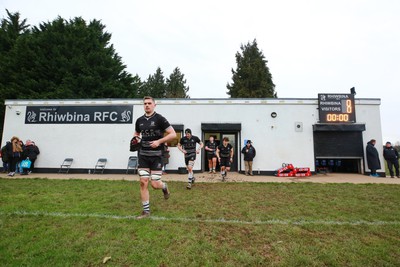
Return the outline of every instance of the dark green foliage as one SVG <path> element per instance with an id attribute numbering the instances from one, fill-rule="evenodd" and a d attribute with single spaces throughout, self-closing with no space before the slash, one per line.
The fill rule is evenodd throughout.
<path id="1" fill-rule="evenodd" d="M 160 67 L 158 67 L 154 75 L 150 75 L 145 83 L 140 87 L 139 92 L 139 97 L 150 96 L 157 98 L 189 98 L 189 95 L 187 95 L 189 88 L 186 84 L 186 80 L 178 67 L 177 66 L 171 74 L 170 74 L 169 78 L 165 79 L 162 71 Z"/>
<path id="2" fill-rule="evenodd" d="M 16 91 L 13 87 L 13 79 L 15 75 L 12 71 L 12 65 L 15 61 L 15 53 L 13 50 L 16 44 L 19 37 L 30 34 L 29 25 L 28 26 L 26 19 L 21 21 L 19 13 L 10 13 L 7 9 L 6 12 L 9 18 L 2 19 L 0 29 L 0 98 L 0 141 L 2 134 L 3 129 L 4 113 L 4 99 L 11 98 L 15 98 Z"/>
<path id="3" fill-rule="evenodd" d="M 191 98 L 187 94 L 189 90 L 189 86 L 186 86 L 186 79 L 184 79 L 184 74 L 181 73 L 180 68 L 176 67 L 173 72 L 167 80 L 167 86 L 166 97 L 169 98 Z"/>
<path id="4" fill-rule="evenodd" d="M 20 15 L 18 12 L 14 13 L 10 13 L 7 9 L 6 11 L 8 18 L 1 21 L 0 42 L 0 50 L 4 57 L 4 52 L 10 51 L 14 45 L 17 39 L 20 35 L 25 33 L 29 33 L 29 26 L 31 25 L 26 24 L 27 20 L 25 19 L 21 21 Z"/>
<path id="5" fill-rule="evenodd" d="M 228 94 L 232 98 L 276 98 L 275 86 L 272 80 L 272 77 L 267 66 L 267 62 L 262 52 L 258 49 L 256 39 L 252 43 L 248 43 L 245 45 L 241 45 L 241 53 L 237 52 L 236 57 L 237 66 L 236 70 L 232 70 L 232 84 L 227 84 Z"/>
<path id="6" fill-rule="evenodd" d="M 141 82 L 138 76 L 133 77 L 126 71 L 126 67 L 110 42 L 111 34 L 104 31 L 105 27 L 99 20 L 93 20 L 89 23 L 79 17 L 67 21 L 60 17 L 51 22 L 45 22 L 31 28 L 26 24 L 26 20 L 21 21 L 19 13 L 11 13 L 7 11 L 8 17 L 1 21 L 0 36 L 0 91 L 0 125 L 3 126 L 4 112 L 4 99 L 36 99 L 121 98 L 132 98 L 137 97 L 137 92 Z"/>
<path id="7" fill-rule="evenodd" d="M 142 97 L 147 96 L 151 96 L 155 98 L 165 98 L 166 86 L 165 79 L 162 71 L 160 67 L 158 67 L 155 74 L 153 75 L 149 75 L 149 76 L 146 82 L 140 87 L 139 92 L 139 96 Z"/>
<path id="8" fill-rule="evenodd" d="M 108 44 L 112 35 L 104 31 L 105 26 L 95 19 L 88 24 L 81 18 L 66 21 L 60 17 L 52 22 L 43 23 L 32 29 L 32 34 L 21 37 L 14 48 L 17 61 L 13 64 L 15 75 L 21 78 L 15 80 L 15 88 L 19 94 L 17 98 L 102 98 L 135 97 L 132 84 L 134 80 L 124 69 L 121 59 L 115 52 L 113 46 Z"/>

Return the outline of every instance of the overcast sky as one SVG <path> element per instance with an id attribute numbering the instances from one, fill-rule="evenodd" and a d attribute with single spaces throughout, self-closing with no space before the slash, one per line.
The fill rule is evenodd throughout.
<path id="1" fill-rule="evenodd" d="M 349 93 L 352 86 L 356 88 L 356 98 L 381 98 L 381 110 L 383 141 L 400 141 L 400 87 L 400 0 L 338 0 L 334 1 L 306 0 L 255 1 L 217 0 L 190 1 L 178 0 L 140 0 L 71 0 L 67 1 L 47 0 L 0 0 L 0 16 L 6 18 L 6 8 L 11 12 L 18 12 L 32 25 L 54 20 L 58 15 L 67 20 L 79 16 L 88 21 L 94 19 L 101 20 L 112 37 L 111 41 L 130 73 L 138 74 L 143 81 L 159 67 L 167 78 L 175 67 L 179 67 L 187 80 L 190 98 L 228 98 L 226 84 L 231 81 L 231 69 L 236 68 L 235 53 L 240 51 L 240 46 L 255 39 L 266 58 L 279 98 L 317 98 L 317 93 Z"/>

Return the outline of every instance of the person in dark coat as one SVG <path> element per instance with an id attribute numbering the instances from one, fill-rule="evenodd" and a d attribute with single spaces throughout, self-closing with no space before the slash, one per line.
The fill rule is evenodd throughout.
<path id="1" fill-rule="evenodd" d="M 253 176 L 252 168 L 253 162 L 253 160 L 256 155 L 256 151 L 252 144 L 251 140 L 248 140 L 245 147 L 243 147 L 241 152 L 244 154 L 245 170 L 245 175 L 249 175 Z"/>
<path id="2" fill-rule="evenodd" d="M 32 140 L 27 140 L 25 146 L 23 154 L 24 154 L 24 157 L 29 158 L 30 162 L 31 160 L 31 165 L 29 169 L 24 169 L 23 175 L 24 174 L 28 174 L 28 172 L 31 173 L 34 169 L 34 164 L 37 158 L 37 157 L 40 153 L 39 149 Z"/>
<path id="3" fill-rule="evenodd" d="M 375 177 L 379 177 L 379 174 L 376 173 L 377 169 L 381 169 L 381 164 L 379 159 L 379 155 L 377 149 L 374 147 L 376 143 L 376 141 L 375 139 L 371 139 L 367 144 L 366 148 L 366 152 L 368 168 L 371 170 L 370 176 Z"/>
<path id="4" fill-rule="evenodd" d="M 391 177 L 392 178 L 394 178 L 393 166 L 395 169 L 395 170 L 397 178 L 400 178 L 399 167 L 399 155 L 398 151 L 394 148 L 392 146 L 390 142 L 386 142 L 386 145 L 383 151 L 383 155 L 385 160 L 386 160 Z"/>
<path id="5" fill-rule="evenodd" d="M 8 173 L 9 171 L 9 158 L 10 152 L 9 154 L 8 150 L 11 145 L 11 142 L 7 140 L 6 145 L 4 145 L 1 149 L 1 154 L 3 165 L 3 172 Z"/>
<path id="6" fill-rule="evenodd" d="M 17 164 L 20 160 L 23 149 L 22 149 L 19 138 L 15 136 L 13 136 L 10 143 L 7 143 L 7 149 L 9 160 L 9 171 L 8 176 L 14 176 L 16 171 L 16 168 Z"/>

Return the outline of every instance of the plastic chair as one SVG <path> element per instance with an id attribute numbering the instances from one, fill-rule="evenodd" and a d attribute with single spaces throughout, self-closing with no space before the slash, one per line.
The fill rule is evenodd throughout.
<path id="1" fill-rule="evenodd" d="M 69 174 L 68 173 L 73 161 L 73 158 L 65 158 L 63 162 L 60 166 L 60 168 L 58 172 L 59 173 L 65 173 Z"/>
<path id="2" fill-rule="evenodd" d="M 138 157 L 136 156 L 130 156 L 128 160 L 127 168 L 126 173 L 127 175 L 130 169 L 132 169 L 133 169 L 133 171 L 134 175 L 137 171 L 138 161 Z"/>
<path id="3" fill-rule="evenodd" d="M 93 173 L 94 174 L 95 174 L 97 170 L 99 173 L 101 170 L 102 175 L 103 174 L 105 167 L 107 163 L 107 159 L 105 158 L 99 158 L 94 168 Z"/>

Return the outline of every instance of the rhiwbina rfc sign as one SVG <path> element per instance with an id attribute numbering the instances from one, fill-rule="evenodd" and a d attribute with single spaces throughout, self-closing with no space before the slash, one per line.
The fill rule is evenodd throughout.
<path id="1" fill-rule="evenodd" d="M 119 105 L 117 106 L 43 106 L 39 107 L 35 106 L 27 106 L 26 111 L 25 124 L 132 124 L 133 105 Z"/>

